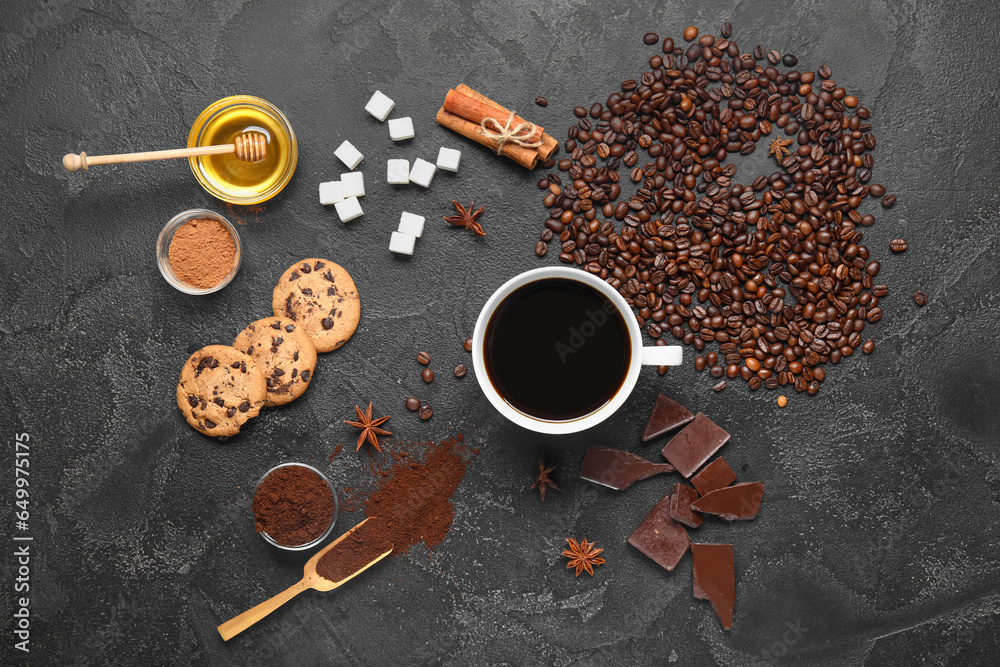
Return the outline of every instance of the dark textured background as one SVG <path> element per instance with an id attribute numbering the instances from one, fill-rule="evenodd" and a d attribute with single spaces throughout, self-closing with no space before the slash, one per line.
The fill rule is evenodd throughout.
<path id="1" fill-rule="evenodd" d="M 628 6 L 580 1 L 360 2 L 50 2 L 6 0 L 0 9 L 0 171 L 2 178 L 0 313 L 4 458 L 2 554 L 11 552 L 13 439 L 21 431 L 31 434 L 33 664 L 586 664 L 985 664 L 1000 648 L 1000 512 L 998 310 L 998 20 L 996 3 L 644 2 Z M 739 381 L 720 394 L 688 364 L 662 378 L 647 369 L 627 406 L 597 429 L 577 437 L 546 438 L 512 427 L 495 414 L 471 378 L 450 377 L 481 304 L 508 276 L 546 263 L 531 252 L 544 217 L 533 175 L 436 126 L 432 118 L 448 88 L 464 81 L 563 136 L 575 104 L 602 100 L 656 52 L 640 39 L 650 29 L 676 38 L 689 23 L 716 34 L 723 20 L 733 21 L 737 43 L 795 53 L 804 69 L 830 63 L 836 79 L 870 108 L 878 141 L 876 175 L 900 200 L 890 212 L 867 202 L 879 222 L 864 233 L 891 289 L 882 321 L 869 328 L 878 349 L 832 367 L 818 397 L 792 394 L 786 410 L 775 408 L 776 391 L 751 393 Z M 307 593 L 247 633 L 223 644 L 214 627 L 298 580 L 306 556 L 280 554 L 253 533 L 248 506 L 256 477 L 277 462 L 303 459 L 328 470 L 338 486 L 363 484 L 368 453 L 327 456 L 355 434 L 340 422 L 367 399 L 394 416 L 388 425 L 407 441 L 461 433 L 482 450 L 455 496 L 456 520 L 444 546 L 385 563 L 332 594 Z M 742 478 L 768 485 L 762 512 L 755 522 L 706 522 L 694 539 L 735 543 L 738 592 L 734 630 L 723 633 L 708 604 L 692 599 L 690 558 L 669 574 L 626 544 L 625 537 L 678 478 L 660 477 L 617 495 L 576 479 L 586 443 L 618 445 L 656 458 L 659 445 L 641 446 L 638 435 L 659 389 L 717 421 L 734 436 L 722 452 Z M 202 345 L 229 341 L 249 321 L 268 314 L 272 285 L 291 262 L 318 254 L 350 269 L 364 298 L 361 327 L 345 348 L 323 357 L 311 390 L 291 406 L 264 412 L 240 437 L 221 445 L 187 428 L 174 405 L 174 384 L 186 356 Z M 105 167 L 67 175 L 58 160 L 68 150 L 97 154 L 182 146 L 195 115 L 219 97 L 240 92 L 262 96 L 286 112 L 300 139 L 300 159 L 294 180 L 276 199 L 252 209 L 227 206 L 202 191 L 183 162 Z M 166 219 L 192 206 L 212 208 L 237 221 L 247 256 L 235 283 L 211 298 L 186 297 L 163 281 L 154 264 L 155 239 Z M 346 137 L 365 153 L 365 216 L 345 226 L 317 203 L 317 184 L 344 171 L 331 152 Z M 438 173 L 431 188 L 392 189 L 383 182 L 387 156 L 434 158 L 441 144 L 464 150 L 459 174 Z M 395 116 L 412 115 L 417 138 L 397 146 L 362 107 L 376 87 L 396 100 Z M 609 558 L 594 577 L 573 577 L 558 554 L 567 535 L 596 540 Z M 428 228 L 411 261 L 390 256 L 387 239 L 403 208 L 427 215 Z M 440 223 L 453 198 L 485 205 L 485 240 Z M 24 658 L 11 648 L 13 558 L 0 556 L 5 621 L 0 624 L 0 664 Z M 562 489 L 543 504 L 529 488 L 540 448 L 555 462 Z M 413 357 L 418 348 L 430 351 L 440 379 L 425 387 Z M 437 415 L 425 424 L 401 408 L 410 393 L 432 404 Z M 760 150 L 739 162 L 743 183 L 768 166 Z M 911 250 L 891 257 L 886 243 L 906 236 Z M 931 296 L 922 310 L 909 297 L 919 287 Z"/>

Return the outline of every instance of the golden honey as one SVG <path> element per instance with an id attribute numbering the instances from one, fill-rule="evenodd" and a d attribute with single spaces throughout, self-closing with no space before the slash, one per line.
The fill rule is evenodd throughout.
<path id="1" fill-rule="evenodd" d="M 265 201 L 278 193 L 289 181 L 297 163 L 297 141 L 289 123 L 280 111 L 262 99 L 250 96 L 234 96 L 220 100 L 209 107 L 198 117 L 189 134 L 188 146 L 231 144 L 239 134 L 249 131 L 260 132 L 268 138 L 267 157 L 261 162 L 251 163 L 238 160 L 234 154 L 227 154 L 190 158 L 191 167 L 196 177 L 205 189 L 215 196 L 225 201 L 238 204 L 252 204 Z"/>

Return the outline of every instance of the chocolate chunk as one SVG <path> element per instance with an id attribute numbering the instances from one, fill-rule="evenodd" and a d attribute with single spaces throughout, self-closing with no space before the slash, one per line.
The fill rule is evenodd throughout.
<path id="1" fill-rule="evenodd" d="M 328 330 L 333 328 L 334 324 L 333 320 L 328 317 L 321 320 L 321 324 L 324 330 Z"/>
<path id="2" fill-rule="evenodd" d="M 291 375 L 292 380 L 293 379 L 296 378 L 298 374 L 298 370 L 297 368 L 293 368 Z"/>
<path id="3" fill-rule="evenodd" d="M 233 362 L 231 365 L 232 368 L 239 368 L 241 363 L 240 361 L 235 361 L 237 362 Z"/>
<path id="4" fill-rule="evenodd" d="M 327 293 L 328 296 L 334 296 L 336 293 L 336 287 L 329 287 Z"/>
<path id="5" fill-rule="evenodd" d="M 306 370 L 302 371 L 301 376 L 303 382 L 308 382 L 311 376 L 310 372 L 309 370 Z"/>
<path id="6" fill-rule="evenodd" d="M 199 403 L 199 399 L 193 395 L 189 395 L 188 400 L 190 407 L 195 408 L 197 407 Z"/>
<path id="7" fill-rule="evenodd" d="M 297 319 L 296 315 L 293 309 L 293 295 L 289 294 L 286 299 L 285 306 L 286 315 L 290 320 L 296 321 Z"/>
<path id="8" fill-rule="evenodd" d="M 734 553 L 732 544 L 705 544 L 695 543 L 691 545 L 693 567 L 693 594 L 695 598 L 709 601 L 723 628 L 727 630 L 732 629 L 735 598 Z"/>
<path id="9" fill-rule="evenodd" d="M 221 407 L 225 407 L 225 403 L 223 399 L 219 397 L 216 397 L 213 401 L 215 404 Z"/>
<path id="10" fill-rule="evenodd" d="M 276 321 L 271 324 L 271 328 L 272 328 L 276 330 L 280 330 L 280 322 Z"/>
<path id="11" fill-rule="evenodd" d="M 251 344 L 251 346 L 247 348 L 246 353 L 248 356 L 252 356 L 254 347 Z M 234 364 L 234 367 L 238 366 L 238 364 Z"/>
<path id="12" fill-rule="evenodd" d="M 694 416 L 688 409 L 661 393 L 658 396 L 651 415 L 642 436 L 642 441 L 646 442 L 675 428 L 693 420 Z"/>
<path id="13" fill-rule="evenodd" d="M 640 550 L 644 554 L 669 571 L 673 570 L 680 561 L 691 543 L 685 527 L 672 519 L 670 515 L 671 496 L 667 493 L 656 505 L 650 513 L 628 538 L 628 543 Z"/>
<path id="14" fill-rule="evenodd" d="M 659 464 L 650 462 L 638 455 L 618 449 L 593 445 L 587 450 L 580 474 L 580 478 L 617 490 L 627 489 L 636 482 L 664 472 L 674 472 L 674 467 L 668 464 Z"/>
<path id="15" fill-rule="evenodd" d="M 697 490 L 681 483 L 676 483 L 672 494 L 670 512 L 672 518 L 692 528 L 698 528 L 703 522 L 703 518 L 691 509 L 691 504 L 699 498 L 699 494 Z"/>
<path id="16" fill-rule="evenodd" d="M 314 270 L 318 270 L 324 267 L 325 263 L 318 259 L 314 265 Z"/>
<path id="17" fill-rule="evenodd" d="M 729 440 L 730 435 L 712 422 L 702 413 L 698 413 L 692 421 L 663 448 L 662 454 L 685 478 L 689 478 L 714 454 Z"/>
<path id="18" fill-rule="evenodd" d="M 241 373 L 246 373 L 247 371 L 246 365 L 245 361 L 242 361 L 241 364 Z"/>
<path id="19" fill-rule="evenodd" d="M 228 418 L 232 418 L 236 413 L 237 411 L 235 407 L 231 407 L 227 410 L 227 414 L 226 412 Z"/>
<path id="20" fill-rule="evenodd" d="M 311 273 L 312 269 L 312 267 L 307 263 L 303 263 L 300 267 L 301 271 L 306 274 Z"/>
<path id="21" fill-rule="evenodd" d="M 204 419 L 204 424 L 207 429 L 211 429 L 216 427 L 217 425 L 216 423 L 208 419 Z"/>
<path id="22" fill-rule="evenodd" d="M 692 505 L 693 510 L 706 514 L 713 514 L 728 521 L 739 520 L 752 520 L 757 516 L 765 489 L 764 484 L 759 482 L 745 482 L 722 488 L 705 495 Z"/>
<path id="23" fill-rule="evenodd" d="M 289 280 L 292 281 L 296 280 L 300 278 L 300 274 L 296 271 L 293 271 L 289 276 Z"/>
<path id="24" fill-rule="evenodd" d="M 296 350 L 293 354 L 293 361 L 298 361 L 299 357 L 299 352 L 297 351 Z"/>
<path id="25" fill-rule="evenodd" d="M 250 403 L 248 401 L 244 401 L 238 406 L 238 410 L 241 412 L 246 412 L 248 411 L 250 407 Z"/>
<path id="26" fill-rule="evenodd" d="M 294 331 L 295 329 L 295 325 L 293 324 L 287 324 L 285 327 L 286 332 L 290 333 Z"/>
<path id="27" fill-rule="evenodd" d="M 729 486 L 738 478 L 722 457 L 719 457 L 711 463 L 707 465 L 697 474 L 691 478 L 691 482 L 697 489 L 701 496 L 705 496 L 713 491 Z"/>
<path id="28" fill-rule="evenodd" d="M 328 270 L 323 274 L 323 278 L 331 282 L 335 282 L 335 279 L 330 270 Z M 334 292 L 335 294 L 336 289 L 337 288 L 333 287 Z"/>
<path id="29" fill-rule="evenodd" d="M 283 338 L 281 337 L 272 337 L 272 347 L 276 347 L 280 346 L 283 342 Z"/>
<path id="30" fill-rule="evenodd" d="M 275 367 L 272 371 L 272 377 L 281 377 L 285 372 L 284 370 L 278 367 Z"/>
<path id="31" fill-rule="evenodd" d="M 273 389 L 275 385 L 275 382 L 273 378 L 269 377 L 267 377 L 266 379 L 265 377 L 265 382 L 268 389 Z"/>
<path id="32" fill-rule="evenodd" d="M 311 288 L 306 287 L 301 290 L 301 294 L 309 296 L 313 295 L 313 290 L 312 292 Z"/>

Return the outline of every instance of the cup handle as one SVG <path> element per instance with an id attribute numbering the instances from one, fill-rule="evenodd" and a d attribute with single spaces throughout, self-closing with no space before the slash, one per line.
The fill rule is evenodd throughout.
<path id="1" fill-rule="evenodd" d="M 683 355 L 683 350 L 682 346 L 648 346 L 642 348 L 641 361 L 641 365 L 670 366 L 682 365 Z"/>

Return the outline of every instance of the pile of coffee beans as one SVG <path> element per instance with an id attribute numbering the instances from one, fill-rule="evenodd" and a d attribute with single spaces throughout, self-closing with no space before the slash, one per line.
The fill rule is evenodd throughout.
<path id="1" fill-rule="evenodd" d="M 550 213 L 535 250 L 540 257 L 557 241 L 560 261 L 576 264 L 614 286 L 634 308 L 638 322 L 654 340 L 667 333 L 700 351 L 714 341 L 720 349 L 694 359 L 697 370 L 709 369 L 713 378 L 743 378 L 751 389 L 791 386 L 814 395 L 827 375 L 821 366 L 875 347 L 861 339 L 866 325 L 881 319 L 880 301 L 889 288 L 873 283 L 881 267 L 862 243 L 862 228 L 873 225 L 876 216 L 857 211 L 867 196 L 877 198 L 888 209 L 897 199 L 871 180 L 876 142 L 869 123 L 870 111 L 833 80 L 830 66 L 822 64 L 816 72 L 777 69 L 797 65 L 797 58 L 758 46 L 746 54 L 731 39 L 732 25 L 725 23 L 719 39 L 688 27 L 684 37 L 692 42 L 685 50 L 667 37 L 638 80 L 629 79 L 603 103 L 573 109 L 579 121 L 570 128 L 558 169 L 537 182 Z M 734 181 L 738 166 L 726 162 L 729 154 L 753 154 L 759 141 L 773 135 L 769 148 L 780 168 L 745 185 Z M 623 164 L 637 191 L 624 200 L 618 169 Z M 642 38 L 647 45 L 660 40 L 651 32 Z"/>

